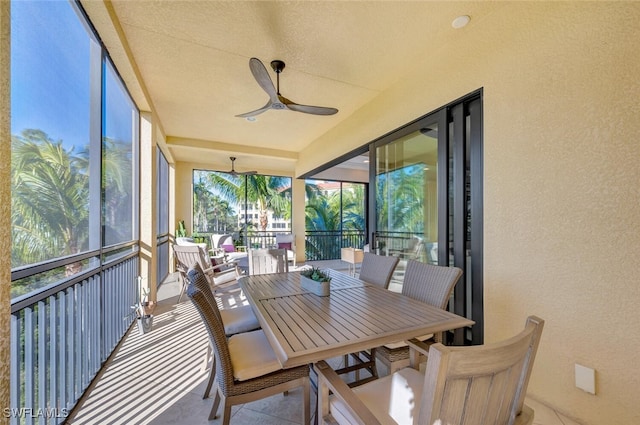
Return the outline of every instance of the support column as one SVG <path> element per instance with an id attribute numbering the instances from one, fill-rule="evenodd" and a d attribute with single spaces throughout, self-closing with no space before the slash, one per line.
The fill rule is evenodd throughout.
<path id="1" fill-rule="evenodd" d="M 149 289 L 149 300 L 157 303 L 157 229 L 156 192 L 157 170 L 155 135 L 152 112 L 140 112 L 140 119 L 140 272 L 143 286 Z"/>
<path id="2" fill-rule="evenodd" d="M 302 263 L 306 260 L 305 251 L 305 207 L 306 203 L 305 196 L 305 180 L 293 178 L 292 181 L 292 231 L 295 236 L 296 256 L 296 263 Z"/>

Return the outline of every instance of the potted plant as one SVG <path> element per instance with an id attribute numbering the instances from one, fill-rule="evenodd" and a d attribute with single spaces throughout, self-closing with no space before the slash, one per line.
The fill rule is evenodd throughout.
<path id="1" fill-rule="evenodd" d="M 331 278 L 327 272 L 323 271 L 315 267 L 301 271 L 300 278 L 301 287 L 319 296 L 328 296 L 330 292 L 330 284 Z"/>
<path id="2" fill-rule="evenodd" d="M 144 334 L 151 331 L 153 320 L 153 315 L 146 313 L 146 307 L 148 304 L 148 296 L 149 292 L 148 288 L 142 288 L 142 278 L 138 275 L 138 302 L 131 306 L 132 312 L 123 318 L 125 320 L 132 315 L 135 315 L 136 320 L 139 333 Z"/>
<path id="3" fill-rule="evenodd" d="M 180 220 L 178 223 L 178 227 L 176 231 L 176 238 L 180 237 L 182 238 L 187 237 L 187 233 L 185 225 L 184 220 Z"/>

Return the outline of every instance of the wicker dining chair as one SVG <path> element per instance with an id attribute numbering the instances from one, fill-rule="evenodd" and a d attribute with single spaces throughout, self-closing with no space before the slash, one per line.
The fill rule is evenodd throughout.
<path id="1" fill-rule="evenodd" d="M 237 306 L 226 309 L 219 309 L 217 301 L 206 279 L 195 279 L 191 284 L 195 285 L 202 293 L 206 299 L 213 308 L 218 308 L 222 320 L 225 336 L 230 337 L 236 334 L 257 330 L 261 328 L 258 320 L 253 312 L 253 310 L 250 305 Z M 211 362 L 209 376 L 203 397 L 208 399 L 216 374 L 216 359 L 212 351 L 210 346 L 204 359 L 207 364 L 210 356 Z M 203 272 L 199 264 L 195 263 L 191 268 L 202 274 Z"/>
<path id="2" fill-rule="evenodd" d="M 420 341 L 413 339 L 409 341 L 412 354 L 411 366 L 351 390 L 324 361 L 315 364 L 314 368 L 318 374 L 318 420 L 320 425 L 327 423 L 376 425 L 381 424 L 436 424 L 459 425 L 467 424 L 482 425 L 529 425 L 533 423 L 534 411 L 524 403 L 530 377 L 544 324 L 544 320 L 531 315 L 527 320 L 523 331 L 511 338 L 500 342 L 478 346 L 448 347 L 438 343 L 431 346 L 425 373 L 420 372 L 416 354 L 427 349 Z"/>
<path id="3" fill-rule="evenodd" d="M 285 273 L 289 271 L 287 255 L 287 249 L 250 249 L 248 255 L 249 275 L 255 275 L 277 273 Z"/>
<path id="4" fill-rule="evenodd" d="M 388 289 L 392 275 L 400 259 L 394 256 L 383 256 L 368 252 L 364 252 L 363 259 L 360 270 L 359 279 L 372 284 Z M 355 381 L 353 384 L 358 385 L 378 377 L 376 362 L 375 349 L 368 351 L 361 351 L 348 354 L 344 356 L 344 367 L 336 371 L 341 374 L 355 372 Z M 360 380 L 360 372 L 363 368 L 370 374 L 369 378 Z"/>
<path id="5" fill-rule="evenodd" d="M 453 290 L 463 273 L 461 269 L 454 267 L 440 266 L 409 260 L 406 267 L 401 294 L 442 309 L 446 308 Z M 404 341 L 375 348 L 376 359 L 386 366 L 391 374 L 397 370 L 409 365 L 409 347 Z M 442 333 L 420 336 L 418 339 L 429 344 L 442 341 Z"/>
<path id="6" fill-rule="evenodd" d="M 369 283 L 383 287 L 384 289 L 388 289 L 393 273 L 398 263 L 399 258 L 394 256 L 383 256 L 368 252 L 364 252 L 363 259 L 360 269 L 359 279 Z"/>
<path id="7" fill-rule="evenodd" d="M 309 369 L 307 365 L 286 369 L 282 368 L 263 331 L 260 330 L 233 335 L 227 340 L 222 319 L 217 304 L 211 302 L 200 288 L 206 284 L 206 277 L 196 268 L 191 268 L 187 274 L 189 282 L 187 293 L 201 316 L 215 352 L 216 364 L 215 396 L 209 419 L 215 419 L 221 401 L 223 406 L 222 425 L 229 425 L 232 406 L 257 400 L 300 387 L 303 389 L 303 423 L 308 425 L 310 418 L 310 390 Z"/>

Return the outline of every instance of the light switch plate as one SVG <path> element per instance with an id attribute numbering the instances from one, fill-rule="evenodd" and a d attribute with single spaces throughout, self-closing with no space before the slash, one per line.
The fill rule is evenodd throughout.
<path id="1" fill-rule="evenodd" d="M 581 389 L 588 393 L 595 395 L 596 392 L 595 387 L 595 370 L 582 365 L 575 363 L 575 381 L 576 387 Z"/>

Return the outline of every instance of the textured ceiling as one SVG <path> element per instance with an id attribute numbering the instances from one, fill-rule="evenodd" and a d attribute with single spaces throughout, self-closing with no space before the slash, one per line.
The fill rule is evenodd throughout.
<path id="1" fill-rule="evenodd" d="M 416 61 L 428 60 L 430 53 L 443 48 L 456 31 L 450 24 L 460 14 L 472 15 L 472 23 L 463 31 L 471 31 L 473 22 L 497 7 L 495 2 L 403 2 L 257 1 L 115 1 L 107 4 L 122 30 L 138 71 L 163 126 L 172 154 L 177 161 L 206 162 L 209 155 L 238 156 L 237 168 L 292 169 L 298 152 L 379 95 L 409 72 Z M 297 112 L 271 110 L 259 115 L 254 123 L 234 116 L 262 107 L 269 99 L 251 75 L 248 64 L 251 56 L 262 60 L 275 83 L 275 75 L 268 63 L 274 59 L 284 60 L 286 67 L 280 78 L 280 92 L 296 103 L 339 108 L 339 112 L 332 116 L 315 116 Z M 90 18 L 96 7 L 85 1 Z"/>

